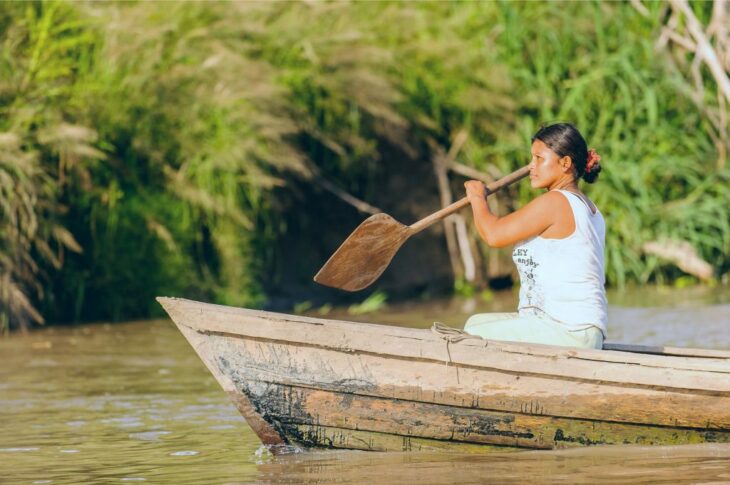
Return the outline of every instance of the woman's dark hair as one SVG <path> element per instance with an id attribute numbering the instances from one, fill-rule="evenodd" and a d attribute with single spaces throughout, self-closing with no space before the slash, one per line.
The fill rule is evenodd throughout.
<path id="1" fill-rule="evenodd" d="M 532 138 L 531 142 L 539 139 L 555 152 L 559 157 L 570 156 L 576 171 L 576 178 L 582 178 L 588 183 L 594 183 L 599 175 L 601 168 L 597 163 L 590 172 L 586 172 L 586 167 L 588 156 L 588 148 L 585 140 L 578 130 L 572 124 L 566 123 L 558 123 L 547 126 L 542 126 Z"/>

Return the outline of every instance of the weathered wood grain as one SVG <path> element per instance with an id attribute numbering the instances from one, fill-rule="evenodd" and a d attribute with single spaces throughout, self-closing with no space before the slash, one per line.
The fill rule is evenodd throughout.
<path id="1" fill-rule="evenodd" d="M 297 436 L 287 431 L 294 425 L 322 426 L 344 430 L 356 430 L 390 434 L 413 438 L 425 438 L 457 442 L 523 448 L 548 449 L 599 444 L 686 444 L 706 442 L 730 442 L 730 431 L 713 431 L 652 426 L 560 418 L 545 416 L 477 410 L 426 403 L 371 397 L 274 384 L 246 388 L 246 392 L 256 389 L 254 399 L 265 407 L 265 413 L 296 441 Z"/>
<path id="2" fill-rule="evenodd" d="M 319 425 L 291 425 L 287 430 L 287 435 L 291 441 L 307 448 L 317 448 L 345 449 L 386 452 L 391 451 L 442 452 L 474 453 L 516 451 L 520 448 L 514 448 L 457 442 L 401 436 L 397 435 L 359 430 L 336 428 Z"/>
<path id="3" fill-rule="evenodd" d="M 376 355 L 395 356 L 400 360 L 432 361 L 522 375 L 541 375 L 567 379 L 612 383 L 627 387 L 632 386 L 720 395 L 730 394 L 730 364 L 726 359 L 651 355 L 588 349 L 575 349 L 534 344 L 523 344 L 469 339 L 453 345 L 424 330 L 299 317 L 263 312 L 248 311 L 213 305 L 198 307 L 185 300 L 174 300 L 169 309 L 176 322 L 205 332 L 244 336 L 252 339 L 302 345 L 348 353 L 366 353 Z M 203 319 L 196 317 L 204 310 Z"/>
<path id="4" fill-rule="evenodd" d="M 580 380 L 555 379 L 544 375 L 522 375 L 455 365 L 388 358 L 378 355 L 360 354 L 269 342 L 247 340 L 213 335 L 206 338 L 210 348 L 208 355 L 216 355 L 217 372 L 239 381 L 269 382 L 337 391 L 341 390 L 355 394 L 443 404 L 451 406 L 565 417 L 670 426 L 730 428 L 730 396 L 713 396 L 648 388 L 630 387 Z M 702 414 L 696 413 L 697 408 L 704 409 Z"/>
<path id="5" fill-rule="evenodd" d="M 277 447 L 293 441 L 307 446 L 332 441 L 338 446 L 362 449 L 398 449 L 406 439 L 493 446 L 547 448 L 578 445 L 632 443 L 690 443 L 706 441 L 727 441 L 730 424 L 730 352 L 672 348 L 671 355 L 657 354 L 655 347 L 642 354 L 637 346 L 627 351 L 578 349 L 470 339 L 452 344 L 425 330 L 326 320 L 224 307 L 177 299 L 161 299 L 161 303 L 263 442 Z"/>

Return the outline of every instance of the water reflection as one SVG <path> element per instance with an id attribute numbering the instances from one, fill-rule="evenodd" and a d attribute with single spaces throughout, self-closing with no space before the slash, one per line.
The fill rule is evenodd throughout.
<path id="1" fill-rule="evenodd" d="M 713 445 L 652 448 L 597 448 L 565 451 L 475 455 L 338 452 L 310 452 L 274 458 L 268 455 L 177 329 L 167 321 L 48 328 L 25 336 L 14 335 L 0 342 L 0 483 L 71 483 L 144 481 L 154 483 L 363 483 L 373 481 L 418 481 L 426 483 L 506 483 L 567 480 L 575 483 L 628 481 L 634 483 L 730 482 L 730 447 Z M 647 344 L 730 348 L 730 305 L 724 300 L 681 299 L 672 293 L 670 307 L 611 306 L 611 340 Z M 381 314 L 357 317 L 366 320 L 428 328 L 435 319 L 458 326 L 470 311 L 500 311 L 513 305 L 509 292 L 488 303 L 478 301 L 471 310 L 461 300 L 394 306 Z"/>
<path id="2" fill-rule="evenodd" d="M 145 481 L 155 483 L 200 483 L 236 480 L 252 481 L 257 477 L 254 455 L 260 443 L 222 392 L 177 329 L 167 321 L 110 325 L 94 325 L 78 328 L 51 328 L 25 336 L 14 336 L 0 341 L 0 351 L 4 364 L 0 372 L 0 483 L 79 483 L 129 481 Z"/>
<path id="3" fill-rule="evenodd" d="M 426 483 L 430 484 L 513 483 L 535 483 L 558 482 L 580 484 L 623 483 L 665 483 L 669 484 L 692 483 L 730 483 L 730 445 L 705 444 L 675 447 L 601 447 L 554 451 L 535 451 L 484 455 L 344 452 L 319 452 L 280 457 L 269 463 L 259 465 L 259 483 L 285 483 L 302 484 L 329 483 L 349 484 L 370 483 Z"/>

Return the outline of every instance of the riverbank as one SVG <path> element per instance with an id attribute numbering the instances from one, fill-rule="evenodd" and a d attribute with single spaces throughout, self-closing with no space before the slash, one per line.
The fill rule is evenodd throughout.
<path id="1" fill-rule="evenodd" d="M 688 96 L 687 88 L 697 84 L 690 53 L 674 42 L 658 42 L 668 29 L 684 39 L 676 14 L 694 19 L 704 28 L 716 14 L 711 2 L 693 2 L 684 13 L 673 11 L 680 2 L 575 2 L 569 10 L 555 2 L 417 2 L 381 3 L 204 2 L 191 4 L 148 2 L 6 2 L 0 16 L 0 40 L 7 54 L 0 69 L 3 92 L 0 145 L 0 331 L 47 322 L 118 321 L 161 315 L 153 297 L 168 294 L 238 306 L 256 306 L 293 298 L 345 303 L 341 294 L 311 282 L 314 274 L 358 224 L 373 212 L 384 212 L 409 225 L 461 196 L 466 178 L 493 180 L 529 163 L 530 138 L 541 125 L 561 120 L 574 123 L 603 158 L 599 182 L 584 188 L 607 219 L 606 274 L 611 285 L 675 282 L 693 270 L 676 268 L 685 255 L 713 264 L 697 277 L 728 278 L 730 171 L 725 104 L 711 79 L 702 79 L 703 93 Z M 390 295 L 445 294 L 467 281 L 479 289 L 515 280 L 509 249 L 492 250 L 479 243 L 468 216 L 430 228 L 407 242 L 377 284 Z M 490 198 L 501 215 L 524 205 L 537 194 L 522 183 Z"/>

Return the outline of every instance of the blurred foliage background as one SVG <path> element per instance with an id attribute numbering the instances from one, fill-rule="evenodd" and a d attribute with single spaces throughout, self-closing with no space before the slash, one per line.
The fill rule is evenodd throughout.
<path id="1" fill-rule="evenodd" d="M 389 212 L 407 199 L 417 207 L 401 214 L 426 215 L 439 204 L 434 180 L 392 174 L 430 163 L 435 152 L 449 150 L 458 132 L 468 135 L 455 161 L 480 171 L 505 174 L 529 162 L 529 138 L 542 123 L 572 121 L 602 156 L 603 171 L 597 184 L 586 188 L 607 218 L 607 277 L 610 285 L 671 281 L 684 274 L 672 265 L 641 250 L 644 243 L 665 238 L 687 241 L 722 279 L 730 265 L 730 169 L 727 163 L 727 133 L 717 132 L 699 100 L 689 95 L 682 56 L 654 47 L 670 8 L 663 2 L 646 3 L 644 16 L 628 2 L 303 2 L 185 2 L 3 2 L 0 9 L 0 327 L 5 330 L 40 323 L 130 319 L 160 314 L 155 295 L 184 296 L 240 306 L 264 306 L 275 300 L 277 289 L 300 281 L 279 306 L 307 299 L 313 273 L 365 215 L 326 193 L 321 181 Z M 517 207 L 536 195 L 526 183 L 501 196 L 505 207 Z M 707 77 L 707 102 L 727 118 L 727 107 L 712 96 L 718 90 Z M 710 20 L 712 2 L 691 4 L 700 22 Z M 318 297 L 336 302 L 342 295 L 324 292 Z M 455 197 L 463 179 L 453 179 Z M 405 281 L 403 291 L 420 287 Z"/>

